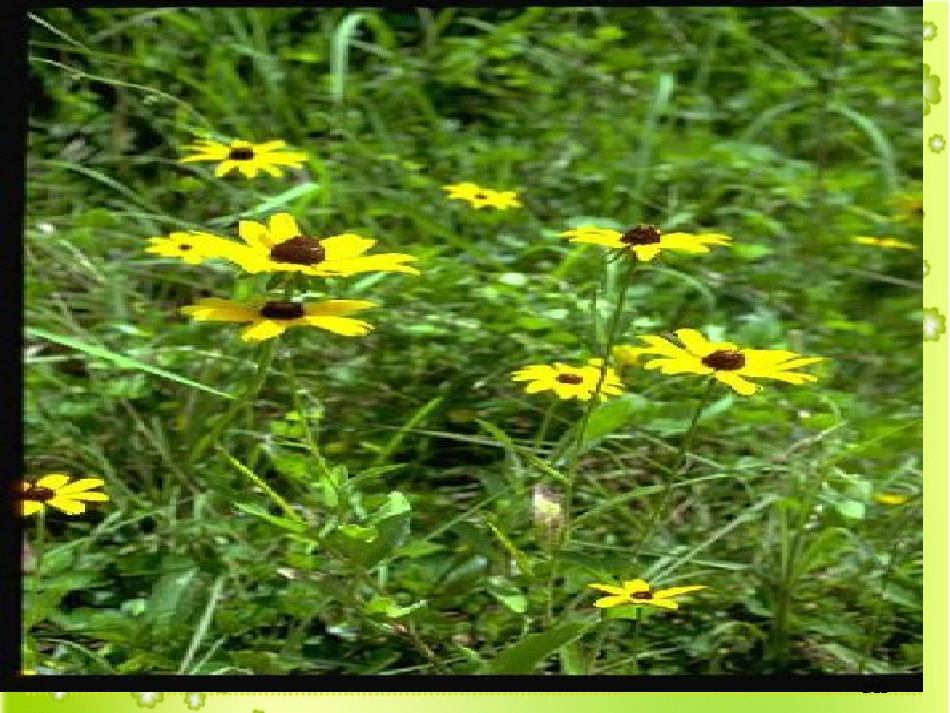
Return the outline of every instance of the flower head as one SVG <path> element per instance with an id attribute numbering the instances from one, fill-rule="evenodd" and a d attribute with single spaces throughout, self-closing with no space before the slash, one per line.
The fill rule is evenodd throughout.
<path id="1" fill-rule="evenodd" d="M 817 380 L 815 376 L 794 371 L 798 368 L 824 360 L 819 357 L 803 357 L 791 351 L 779 350 L 757 350 L 743 349 L 732 343 L 708 341 L 699 331 L 691 329 L 680 329 L 674 332 L 683 346 L 678 346 L 665 338 L 654 336 L 639 337 L 648 347 L 626 347 L 622 357 L 618 353 L 618 358 L 638 360 L 641 355 L 655 355 L 659 357 L 642 364 L 647 369 L 657 369 L 666 374 L 676 374 L 687 373 L 712 375 L 715 379 L 729 386 L 739 394 L 747 396 L 756 393 L 762 386 L 747 379 L 760 378 L 776 379 L 794 384 L 801 384 Z"/>
<path id="2" fill-rule="evenodd" d="M 892 506 L 901 505 L 910 500 L 910 496 L 905 494 L 887 493 L 879 493 L 875 495 L 875 501 L 881 504 Z"/>
<path id="3" fill-rule="evenodd" d="M 481 187 L 473 183 L 461 183 L 443 186 L 443 189 L 449 192 L 448 198 L 468 201 L 474 209 L 479 209 L 488 206 L 504 210 L 511 207 L 522 207 L 515 191 L 499 191 Z"/>
<path id="4" fill-rule="evenodd" d="M 622 605 L 653 606 L 669 609 L 677 609 L 679 605 L 674 598 L 687 593 L 708 588 L 704 585 L 699 585 L 676 587 L 660 590 L 654 590 L 649 583 L 641 579 L 623 581 L 622 586 L 609 585 L 597 583 L 589 584 L 588 587 L 609 593 L 611 596 L 603 597 L 594 602 L 594 606 L 598 608 L 609 608 Z"/>
<path id="5" fill-rule="evenodd" d="M 280 177 L 284 174 L 277 166 L 287 166 L 298 169 L 308 157 L 306 153 L 280 150 L 286 146 L 286 142 L 278 140 L 257 144 L 242 140 L 234 140 L 227 144 L 206 139 L 197 143 L 184 147 L 198 152 L 180 159 L 181 163 L 200 161 L 213 161 L 220 162 L 215 171 L 215 176 L 222 177 L 235 169 L 248 178 L 254 178 L 261 170 L 275 177 Z"/>
<path id="6" fill-rule="evenodd" d="M 603 366 L 603 359 L 593 358 L 588 360 L 587 366 L 573 367 L 559 362 L 552 365 L 531 365 L 513 372 L 512 381 L 528 381 L 525 392 L 530 394 L 552 389 L 560 399 L 570 399 L 574 398 L 584 401 L 589 401 L 597 390 L 597 383 L 601 381 L 598 396 L 601 401 L 609 395 L 618 395 L 623 392 L 620 378 L 612 368 Z"/>
<path id="7" fill-rule="evenodd" d="M 858 243 L 890 249 L 904 249 L 915 250 L 916 246 L 910 243 L 892 238 L 859 237 L 855 237 L 854 241 Z"/>
<path id="8" fill-rule="evenodd" d="M 940 77 L 932 73 L 928 64 L 923 64 L 923 88 L 924 110 L 924 116 L 929 115 L 931 109 L 931 105 L 939 103 L 941 99 L 939 90 L 940 84 Z"/>
<path id="9" fill-rule="evenodd" d="M 342 234 L 326 238 L 317 238 L 304 235 L 293 216 L 286 213 L 271 215 L 268 224 L 241 220 L 237 229 L 245 245 L 226 240 L 230 247 L 222 248 L 217 255 L 236 264 L 248 273 L 275 272 L 296 272 L 313 276 L 344 276 L 373 271 L 419 274 L 418 269 L 404 264 L 416 259 L 412 255 L 392 253 L 367 256 L 363 255 L 377 242 L 351 233 Z"/>
<path id="10" fill-rule="evenodd" d="M 653 260 L 661 251 L 670 250 L 692 253 L 710 253 L 709 245 L 730 245 L 732 238 L 722 234 L 713 234 L 663 233 L 653 226 L 640 225 L 625 232 L 585 225 L 559 234 L 568 237 L 574 242 L 590 243 L 626 251 L 635 255 L 637 259 L 644 262 Z"/>
<path id="11" fill-rule="evenodd" d="M 44 510 L 49 505 L 69 515 L 82 514 L 86 509 L 85 501 L 105 502 L 110 500 L 109 495 L 94 490 L 104 485 L 105 481 L 98 478 L 83 478 L 71 482 L 70 476 L 56 473 L 46 475 L 34 482 L 22 480 L 22 515 L 31 515 Z"/>
<path id="12" fill-rule="evenodd" d="M 166 237 L 156 237 L 150 238 L 151 245 L 144 251 L 164 257 L 170 257 L 179 258 L 190 264 L 195 265 L 199 264 L 210 258 L 224 257 L 230 255 L 239 257 L 241 246 L 229 240 L 207 233 L 193 231 L 189 232 L 174 232 Z"/>
<path id="13" fill-rule="evenodd" d="M 925 341 L 938 341 L 941 335 L 946 332 L 946 317 L 936 308 L 927 308 L 923 310 L 923 337 Z"/>
<path id="14" fill-rule="evenodd" d="M 931 41 L 936 38 L 937 34 L 937 26 L 932 22 L 924 22 L 922 30 L 922 37 L 924 41 Z"/>
<path id="15" fill-rule="evenodd" d="M 943 151 L 946 146 L 946 140 L 944 136 L 940 134 L 935 134 L 928 139 L 928 148 L 935 153 L 939 153 Z"/>
<path id="16" fill-rule="evenodd" d="M 262 301 L 246 304 L 215 298 L 204 298 L 194 305 L 183 307 L 180 311 L 198 321 L 252 322 L 251 326 L 244 329 L 241 336 L 244 341 L 261 341 L 278 336 L 292 326 L 307 326 L 316 327 L 345 336 L 363 336 L 373 328 L 369 323 L 345 316 L 354 312 L 376 306 L 374 302 L 355 300 L 331 300 L 310 304 L 291 301 Z"/>

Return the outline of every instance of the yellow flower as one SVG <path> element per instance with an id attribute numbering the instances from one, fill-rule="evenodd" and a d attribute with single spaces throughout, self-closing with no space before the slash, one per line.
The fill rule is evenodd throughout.
<path id="1" fill-rule="evenodd" d="M 729 245 L 733 239 L 723 234 L 715 234 L 663 233 L 655 227 L 639 225 L 625 232 L 590 226 L 583 226 L 559 234 L 571 238 L 571 242 L 590 243 L 628 251 L 641 261 L 652 261 L 662 250 L 672 250 L 690 253 L 710 253 L 709 245 Z"/>
<path id="2" fill-rule="evenodd" d="M 345 316 L 351 313 L 376 306 L 373 302 L 357 300 L 330 300 L 312 304 L 289 301 L 262 301 L 246 304 L 215 298 L 204 298 L 194 305 L 184 307 L 179 311 L 199 321 L 252 322 L 251 326 L 242 331 L 243 341 L 261 341 L 278 336 L 292 326 L 313 326 L 345 336 L 363 336 L 373 328 L 369 323 Z"/>
<path id="3" fill-rule="evenodd" d="M 248 178 L 254 178 L 261 170 L 275 177 L 280 177 L 284 174 L 277 166 L 301 167 L 302 163 L 308 157 L 306 153 L 280 150 L 286 146 L 286 142 L 279 140 L 270 141 L 260 144 L 255 144 L 242 140 L 234 140 L 228 144 L 205 139 L 197 143 L 183 147 L 199 152 L 180 159 L 181 163 L 200 161 L 216 161 L 221 163 L 215 170 L 215 176 L 222 177 L 235 169 Z"/>
<path id="4" fill-rule="evenodd" d="M 313 276 L 344 276 L 373 271 L 419 274 L 418 269 L 401 263 L 414 261 L 415 257 L 405 254 L 391 253 L 363 256 L 377 241 L 349 233 L 323 238 L 304 236 L 295 219 L 289 213 L 279 213 L 270 217 L 268 225 L 252 221 L 240 221 L 238 231 L 245 244 L 225 240 L 230 245 L 215 256 L 225 258 L 250 273 L 291 271 Z"/>
<path id="5" fill-rule="evenodd" d="M 621 379 L 611 367 L 603 367 L 603 359 L 591 358 L 585 367 L 572 367 L 562 363 L 556 363 L 552 366 L 546 365 L 531 365 L 514 372 L 512 377 L 513 381 L 531 381 L 526 387 L 526 393 L 534 393 L 546 390 L 553 390 L 560 399 L 575 398 L 584 401 L 590 400 L 595 392 L 602 370 L 604 374 L 598 396 L 601 401 L 609 395 L 617 395 L 623 393 Z"/>
<path id="6" fill-rule="evenodd" d="M 96 488 L 103 486 L 105 481 L 98 478 L 83 478 L 70 482 L 70 476 L 58 473 L 45 475 L 35 482 L 22 481 L 22 515 L 30 515 L 42 511 L 49 505 L 69 515 L 78 515 L 86 511 L 86 504 L 82 501 L 95 501 L 100 502 L 109 501 L 109 496 L 101 492 L 91 492 Z"/>
<path id="7" fill-rule="evenodd" d="M 890 201 L 896 211 L 896 218 L 898 222 L 914 224 L 919 223 L 923 216 L 924 203 L 922 196 L 918 193 L 906 192 L 895 195 Z"/>
<path id="8" fill-rule="evenodd" d="M 817 380 L 816 376 L 791 371 L 800 367 L 824 360 L 819 357 L 803 357 L 791 351 L 779 350 L 758 350 L 742 349 L 730 342 L 711 342 L 695 329 L 680 329 L 675 332 L 683 347 L 678 346 L 665 338 L 653 336 L 640 337 L 649 347 L 625 347 L 624 359 L 637 359 L 644 354 L 653 354 L 661 356 L 642 365 L 647 369 L 658 369 L 665 374 L 711 374 L 717 380 L 731 387 L 739 394 L 748 396 L 757 392 L 761 386 L 742 377 L 775 379 L 794 384 L 800 384 Z"/>
<path id="9" fill-rule="evenodd" d="M 236 255 L 240 252 L 241 246 L 233 242 L 211 234 L 195 231 L 189 232 L 173 232 L 167 237 L 156 237 L 150 238 L 151 245 L 145 249 L 146 252 L 156 254 L 163 257 L 174 257 L 182 259 L 189 264 L 196 265 L 210 258 L 223 257 L 230 254 Z"/>
<path id="10" fill-rule="evenodd" d="M 472 183 L 461 183 L 443 186 L 443 189 L 449 192 L 448 198 L 468 201 L 474 208 L 479 209 L 485 206 L 489 206 L 501 209 L 506 209 L 510 207 L 522 207 L 515 191 L 500 191 L 484 188 Z"/>
<path id="11" fill-rule="evenodd" d="M 905 494 L 885 493 L 880 493 L 875 495 L 876 502 L 885 505 L 901 505 L 910 500 L 910 496 Z"/>
<path id="12" fill-rule="evenodd" d="M 641 579 L 636 579 L 622 582 L 622 586 L 607 585 L 598 583 L 589 584 L 588 587 L 609 593 L 611 596 L 603 597 L 594 602 L 594 606 L 598 608 L 607 608 L 624 605 L 654 606 L 669 609 L 677 609 L 679 605 L 673 598 L 683 594 L 707 588 L 705 585 L 684 586 L 655 591 L 647 582 Z"/>
<path id="13" fill-rule="evenodd" d="M 886 248 L 905 249 L 916 250 L 916 245 L 892 238 L 859 237 L 855 237 L 853 241 L 863 244 L 876 246 Z"/>

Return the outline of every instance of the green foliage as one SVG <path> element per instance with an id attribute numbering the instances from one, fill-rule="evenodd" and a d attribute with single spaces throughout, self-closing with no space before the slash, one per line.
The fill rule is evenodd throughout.
<path id="1" fill-rule="evenodd" d="M 921 194 L 920 109 L 919 92 L 920 8 L 588 8 L 487 9 L 199 8 L 37 10 L 30 28 L 31 104 L 25 252 L 27 477 L 52 472 L 103 477 L 112 500 L 76 518 L 49 515 L 40 579 L 27 578 L 28 662 L 71 674 L 626 673 L 634 661 L 643 674 L 907 672 L 921 670 L 920 498 L 896 508 L 875 502 L 878 492 L 921 492 L 920 253 L 855 244 L 856 234 L 920 243 L 922 218 L 898 209 L 900 194 Z M 689 456 L 655 532 L 647 527 L 702 389 L 701 379 L 625 367 L 626 396 L 603 402 L 582 426 L 583 404 L 559 401 L 539 442 L 550 394 L 527 395 L 509 374 L 524 365 L 598 357 L 620 275 L 597 246 L 570 243 L 557 233 L 585 224 L 622 229 L 638 224 L 735 236 L 735 247 L 698 256 L 679 254 L 640 266 L 629 290 L 618 341 L 690 327 L 749 348 L 791 350 L 828 359 L 808 368 L 820 381 L 801 387 L 771 381 L 752 399 L 717 390 L 700 418 Z M 374 300 L 373 333 L 357 340 L 301 328 L 283 335 L 260 393 L 241 403 L 258 358 L 230 324 L 188 322 L 177 309 L 203 296 L 253 298 L 267 283 L 214 261 L 198 266 L 143 253 L 147 238 L 195 229 L 236 238 L 236 223 L 283 211 L 292 212 L 310 235 L 357 233 L 378 240 L 377 251 L 413 253 L 422 275 L 373 274 L 307 281 L 308 297 Z M 202 137 L 285 141 L 310 155 L 303 169 L 282 178 L 215 178 L 208 164 L 178 164 L 183 145 Z M 632 622 L 622 609 L 594 620 L 592 583 L 637 577 L 668 586 L 706 584 L 704 596 Z M 532 487 L 547 484 L 562 496 L 573 526 L 556 556 L 533 522 Z M 446 199 L 442 185 L 464 181 L 518 192 L 524 208 L 493 212 Z M 236 400 L 235 422 L 192 464 L 196 444 Z M 573 476 L 557 458 L 580 440 L 583 455 Z"/>

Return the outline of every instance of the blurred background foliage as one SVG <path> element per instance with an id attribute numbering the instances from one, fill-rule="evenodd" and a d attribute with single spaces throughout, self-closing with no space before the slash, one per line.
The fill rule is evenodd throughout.
<path id="1" fill-rule="evenodd" d="M 598 248 L 568 243 L 556 233 L 582 223 L 720 232 L 736 237 L 736 248 L 658 262 L 639 272 L 623 339 L 690 326 L 753 348 L 783 348 L 826 357 L 813 387 L 771 386 L 751 400 L 722 393 L 700 422 L 690 483 L 677 491 L 669 518 L 633 562 L 651 500 L 629 493 L 660 482 L 657 464 L 668 462 L 700 390 L 700 381 L 629 370 L 627 404 L 585 454 L 575 516 L 585 515 L 562 569 L 564 611 L 590 609 L 588 582 L 666 572 L 711 587 L 707 595 L 644 625 L 643 673 L 903 672 L 921 664 L 920 499 L 890 509 L 875 502 L 874 493 L 920 493 L 921 344 L 920 253 L 855 244 L 856 234 L 921 243 L 920 8 L 534 8 L 492 9 L 46 9 L 32 13 L 26 242 L 27 367 L 27 459 L 30 475 L 56 471 L 103 476 L 115 503 L 78 518 L 55 519 L 30 651 L 53 670 L 68 673 L 432 673 L 392 621 L 409 621 L 456 673 L 467 673 L 540 624 L 528 615 L 533 588 L 495 532 L 534 557 L 529 487 L 546 477 L 519 460 L 516 444 L 530 444 L 547 400 L 524 395 L 508 376 L 521 365 L 591 357 L 590 294 L 607 269 Z M 115 360 L 119 354 L 232 393 L 254 371 L 254 352 L 225 325 L 192 325 L 176 309 L 201 296 L 248 296 L 262 284 L 221 265 L 190 266 L 144 254 L 147 237 L 196 228 L 233 236 L 238 218 L 290 211 L 316 236 L 354 231 L 378 240 L 380 251 L 417 254 L 422 276 L 374 275 L 327 281 L 330 296 L 378 300 L 370 337 L 348 340 L 301 330 L 287 334 L 254 416 L 229 434 L 227 450 L 319 521 L 323 501 L 311 491 L 311 455 L 296 446 L 305 419 L 316 423 L 325 457 L 365 477 L 360 494 L 371 511 L 396 490 L 411 504 L 411 530 L 365 569 L 389 599 L 356 610 L 346 597 L 354 585 L 326 552 L 312 550 L 232 503 L 253 501 L 254 489 L 218 452 L 193 471 L 182 468 L 182 454 L 222 401 Z M 314 158 L 290 179 L 215 179 L 206 165 L 176 163 L 183 145 L 207 133 L 222 138 L 283 139 Z M 442 185 L 464 181 L 520 193 L 525 209 L 491 212 L 446 200 Z M 606 626 L 595 673 L 629 672 L 629 622 Z M 790 602 L 791 657 L 776 664 L 763 655 L 780 597 Z M 548 672 L 579 673 L 577 642 L 544 661 Z M 552 437 L 564 432 L 581 411 L 569 403 L 559 410 Z M 782 512 L 804 522 L 800 539 L 780 530 Z M 794 573 L 777 564 L 787 546 L 799 553 Z"/>

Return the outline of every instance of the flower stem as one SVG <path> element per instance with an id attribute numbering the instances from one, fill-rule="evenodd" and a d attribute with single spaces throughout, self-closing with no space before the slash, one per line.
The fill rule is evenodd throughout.
<path id="1" fill-rule="evenodd" d="M 31 586 L 31 595 L 29 605 L 34 610 L 39 611 L 39 594 L 46 540 L 45 513 L 42 509 L 37 513 L 36 526 L 36 538 L 34 546 L 34 563 Z M 27 618 L 27 627 L 30 628 L 38 622 L 31 616 Z"/>
<path id="2" fill-rule="evenodd" d="M 542 422 L 535 439 L 534 446 L 535 453 L 543 446 L 548 429 L 558 402 L 557 399 L 552 399 L 545 411 Z"/>
<path id="3" fill-rule="evenodd" d="M 215 444 L 226 427 L 231 424 L 240 411 L 254 399 L 262 388 L 270 369 L 276 350 L 276 339 L 272 339 L 262 346 L 257 357 L 257 369 L 252 380 L 242 394 L 232 402 L 229 408 L 215 423 L 190 452 L 187 461 L 189 467 L 194 466 L 211 445 Z"/>
<path id="4" fill-rule="evenodd" d="M 623 313 L 627 294 L 638 262 L 631 255 L 626 268 L 620 280 L 617 299 L 605 337 L 604 347 L 601 355 L 602 363 L 597 383 L 590 399 L 587 403 L 572 444 L 573 448 L 566 457 L 565 469 L 566 473 L 566 484 L 563 511 L 565 520 L 557 540 L 553 542 L 550 555 L 551 560 L 545 623 L 548 627 L 552 625 L 560 553 L 570 541 L 571 510 L 575 487 L 576 476 L 587 427 L 594 409 L 598 403 L 621 317 Z M 592 300 L 593 322 L 597 324 L 596 299 Z"/>
<path id="5" fill-rule="evenodd" d="M 665 511 L 676 478 L 680 475 L 687 460 L 690 448 L 694 439 L 699 419 L 713 392 L 717 381 L 710 375 L 707 380 L 704 390 L 694 411 L 688 428 L 679 446 L 673 466 L 665 478 L 664 487 L 659 505 L 651 511 L 651 515 L 645 532 L 639 539 L 638 545 L 633 560 L 638 559 L 643 549 L 653 535 L 658 524 L 660 513 Z"/>

